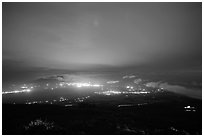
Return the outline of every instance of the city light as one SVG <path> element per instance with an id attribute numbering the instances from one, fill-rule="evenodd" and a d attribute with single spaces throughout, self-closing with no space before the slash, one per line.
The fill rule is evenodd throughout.
<path id="1" fill-rule="evenodd" d="M 80 97 L 73 99 L 68 99 L 64 97 L 60 97 L 58 100 L 54 99 L 52 100 L 38 101 L 33 101 L 27 102 L 29 101 L 25 102 L 25 104 L 29 105 L 34 104 L 52 104 L 50 105 L 54 104 L 65 103 L 70 103 L 68 105 L 71 103 L 78 103 L 83 102 L 89 98 L 91 97 L 89 96 L 83 96 L 85 97 Z"/>
<path id="2" fill-rule="evenodd" d="M 113 95 L 126 94 L 147 94 L 151 92 L 145 91 L 138 91 L 140 92 L 136 91 L 119 91 L 109 90 L 107 91 L 97 92 L 93 92 L 96 94 L 103 95 L 107 95 L 108 96 Z"/>
<path id="3" fill-rule="evenodd" d="M 40 119 L 36 119 L 35 121 L 31 121 L 28 125 L 29 126 L 25 126 L 26 131 L 27 130 L 31 129 L 35 127 L 39 127 L 38 126 L 42 128 L 43 127 L 47 130 L 52 130 L 50 129 L 54 128 L 54 124 L 55 123 L 51 122 L 44 121 Z"/>
<path id="4" fill-rule="evenodd" d="M 196 108 L 191 106 L 188 106 L 184 107 L 185 111 L 188 112 L 195 112 L 196 110 Z"/>
<path id="5" fill-rule="evenodd" d="M 3 94 L 12 94 L 21 93 L 30 92 L 32 90 L 30 89 L 24 89 L 22 90 L 7 91 L 1 93 Z"/>
<path id="6" fill-rule="evenodd" d="M 134 106 L 131 104 L 124 104 L 122 105 L 118 105 L 118 107 L 125 107 Z"/>
<path id="7" fill-rule="evenodd" d="M 94 84 L 89 83 L 91 82 L 87 83 L 77 83 L 79 82 L 69 83 L 62 82 L 58 85 L 62 86 L 60 87 L 64 86 L 62 87 L 67 86 L 72 86 L 80 88 L 83 87 L 100 87 L 104 85 Z"/>

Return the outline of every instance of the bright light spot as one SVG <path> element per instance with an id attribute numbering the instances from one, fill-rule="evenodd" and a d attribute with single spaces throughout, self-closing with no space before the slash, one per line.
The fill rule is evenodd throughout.
<path id="1" fill-rule="evenodd" d="M 131 104 L 124 104 L 122 105 L 118 105 L 118 107 L 125 107 L 134 106 Z"/>
<path id="2" fill-rule="evenodd" d="M 20 87 L 23 89 L 28 88 L 25 86 Z"/>
<path id="3" fill-rule="evenodd" d="M 190 108 L 190 106 L 185 106 L 187 107 L 183 107 L 186 108 Z"/>

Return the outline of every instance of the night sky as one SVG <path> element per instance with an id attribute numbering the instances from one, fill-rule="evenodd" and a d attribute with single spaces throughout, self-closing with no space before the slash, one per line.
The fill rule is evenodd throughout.
<path id="1" fill-rule="evenodd" d="M 107 69 L 112 68 L 116 69 L 123 68 L 137 68 L 144 69 L 169 70 L 192 69 L 201 71 L 202 61 L 202 8 L 201 3 L 3 3 L 3 48 L 2 52 L 3 58 L 3 70 L 13 70 L 31 68 L 38 68 L 59 69 L 76 70 L 105 68 Z"/>

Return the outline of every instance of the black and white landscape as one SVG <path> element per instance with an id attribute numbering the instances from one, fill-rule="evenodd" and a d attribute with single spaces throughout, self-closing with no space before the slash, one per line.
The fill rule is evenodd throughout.
<path id="1" fill-rule="evenodd" d="M 202 2 L 164 3 L 143 3 L 139 2 L 129 3 L 124 2 L 106 3 L 99 2 L 91 3 L 72 2 L 62 3 L 24 3 L 2 2 L 2 104 L 2 135 L 9 135 L 78 135 L 189 135 L 202 135 L 202 6 Z"/>

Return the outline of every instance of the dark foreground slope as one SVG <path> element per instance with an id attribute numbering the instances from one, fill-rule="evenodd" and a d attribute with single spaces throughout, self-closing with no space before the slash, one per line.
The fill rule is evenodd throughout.
<path id="1" fill-rule="evenodd" d="M 202 109 L 200 100 L 187 100 L 187 102 L 196 107 L 196 111 L 191 111 L 187 112 L 183 109 L 186 104 L 186 101 L 173 101 L 160 102 L 152 104 L 125 107 L 120 107 L 113 105 L 108 105 L 89 103 L 82 103 L 75 105 L 77 106 L 66 107 L 58 105 L 13 105 L 3 104 L 2 118 L 3 120 L 3 134 L 100 134 L 167 134 L 202 134 Z"/>

